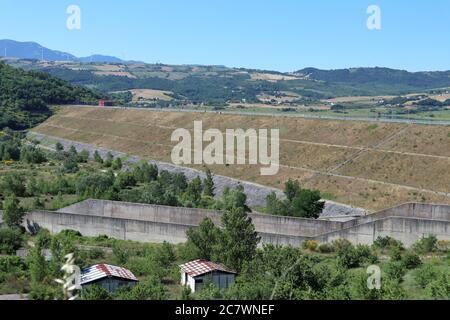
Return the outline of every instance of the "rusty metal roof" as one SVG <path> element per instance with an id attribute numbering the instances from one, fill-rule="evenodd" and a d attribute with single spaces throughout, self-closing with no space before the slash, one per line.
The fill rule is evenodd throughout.
<path id="1" fill-rule="evenodd" d="M 199 259 L 197 260 L 180 265 L 181 270 L 185 273 L 192 277 L 194 277 L 215 271 L 219 271 L 234 274 L 237 273 L 225 267 L 224 265 L 216 263 L 211 262 L 206 260 Z"/>
<path id="2" fill-rule="evenodd" d="M 83 269 L 81 273 L 81 285 L 82 285 L 107 277 L 113 277 L 120 278 L 131 281 L 138 281 L 134 274 L 129 270 L 125 268 L 120 267 L 106 264 L 97 264 L 90 267 Z"/>

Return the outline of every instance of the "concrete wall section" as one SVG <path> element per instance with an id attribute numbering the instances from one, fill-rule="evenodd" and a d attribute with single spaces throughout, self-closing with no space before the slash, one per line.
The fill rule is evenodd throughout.
<path id="1" fill-rule="evenodd" d="M 110 217 L 115 218 L 178 224 L 195 226 L 200 224 L 205 217 L 210 217 L 214 223 L 219 225 L 221 220 L 221 213 L 216 211 L 208 210 L 151 205 L 100 200 L 86 200 L 58 211 L 75 214 L 86 214 L 96 216 Z M 252 220 L 257 231 L 267 233 L 299 236 L 297 235 L 310 236 L 327 232 L 331 230 L 338 230 L 342 228 L 342 223 L 322 220 L 304 219 L 280 216 L 274 216 L 254 213 L 250 213 L 249 216 Z"/>
<path id="2" fill-rule="evenodd" d="M 406 204 L 346 222 L 329 221 L 265 215 L 254 213 L 249 214 L 262 240 L 262 244 L 299 245 L 305 240 L 314 239 L 320 242 L 328 242 L 340 238 L 345 238 L 355 243 L 370 244 L 379 236 L 391 236 L 401 241 L 408 246 L 412 244 L 424 236 L 432 234 L 443 240 L 450 240 L 450 206 L 423 204 Z M 186 231 L 190 228 L 196 228 L 205 217 L 209 217 L 219 226 L 222 213 L 217 211 L 106 201 L 88 200 L 60 210 L 56 212 L 37 211 L 28 215 L 27 219 L 52 232 L 57 233 L 65 229 L 77 230 L 86 236 L 97 236 L 103 234 L 120 239 L 147 242 L 163 242 L 178 243 L 186 241 Z"/>
<path id="3" fill-rule="evenodd" d="M 441 240 L 450 240 L 450 221 L 425 219 L 405 217 L 389 217 L 369 222 L 362 224 L 338 231 L 327 233 L 321 236 L 315 237 L 318 242 L 330 242 L 337 239 L 346 239 L 354 243 L 365 244 L 371 244 L 379 237 L 389 236 L 401 241 L 406 246 L 410 246 L 425 236 L 434 235 Z"/>

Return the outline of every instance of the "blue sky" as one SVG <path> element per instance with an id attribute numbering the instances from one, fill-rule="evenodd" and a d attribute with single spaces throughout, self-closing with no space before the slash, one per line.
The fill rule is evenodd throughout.
<path id="1" fill-rule="evenodd" d="M 46 0 L 42 1 L 0 0 L 0 37 L 21 41 L 35 41 L 49 48 L 69 52 L 78 56 L 86 56 L 94 53 L 112 55 L 127 59 L 176 64 L 213 64 L 284 71 L 291 71 L 310 66 L 327 69 L 367 66 L 382 66 L 416 71 L 421 70 L 450 70 L 450 0 L 370 0 L 312 0 L 308 1 L 296 0 L 96 0 Z M 373 3 L 381 8 L 382 30 L 367 30 L 367 7 Z M 66 29 L 67 7 L 73 3 L 81 8 L 81 30 L 70 30 Z"/>

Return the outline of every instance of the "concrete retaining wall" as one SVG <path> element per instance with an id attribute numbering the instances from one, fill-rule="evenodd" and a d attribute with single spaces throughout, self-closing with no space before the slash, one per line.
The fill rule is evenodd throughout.
<path id="1" fill-rule="evenodd" d="M 341 238 L 347 239 L 354 243 L 370 244 L 379 236 L 391 236 L 401 241 L 407 246 L 411 245 L 425 235 L 435 234 L 439 239 L 450 240 L 450 206 L 426 204 L 405 204 L 347 222 L 328 221 L 266 215 L 254 213 L 249 214 L 255 226 L 256 231 L 260 234 L 263 243 L 286 245 L 300 245 L 303 240 L 314 239 L 320 242 L 326 242 Z M 190 228 L 196 228 L 205 217 L 210 217 L 216 224 L 220 224 L 221 212 L 206 210 L 149 205 L 97 200 L 88 200 L 57 211 L 59 212 L 37 211 L 28 214 L 27 220 L 49 230 L 53 233 L 57 233 L 65 229 L 77 230 L 86 236 L 97 236 L 103 234 L 120 239 L 147 242 L 163 242 L 178 243 L 186 241 L 186 231 Z"/>

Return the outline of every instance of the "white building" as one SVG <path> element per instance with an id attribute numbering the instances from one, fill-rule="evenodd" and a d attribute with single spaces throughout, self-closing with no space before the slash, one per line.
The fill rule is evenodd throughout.
<path id="1" fill-rule="evenodd" d="M 225 266 L 205 260 L 197 260 L 180 265 L 181 271 L 181 284 L 190 288 L 192 292 L 198 291 L 206 283 L 212 283 L 220 289 L 227 289 L 235 280 L 236 272 L 229 270 Z"/>

